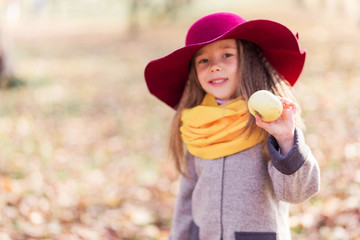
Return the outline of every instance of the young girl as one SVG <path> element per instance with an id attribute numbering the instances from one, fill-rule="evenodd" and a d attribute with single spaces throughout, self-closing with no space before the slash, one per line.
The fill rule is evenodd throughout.
<path id="1" fill-rule="evenodd" d="M 265 20 L 257 20 L 247 21 L 233 13 L 215 13 L 204 17 L 195 22 L 188 31 L 185 46 L 162 58 L 150 62 L 145 69 L 145 78 L 150 92 L 176 110 L 171 129 L 170 148 L 178 170 L 181 174 L 180 187 L 174 214 L 170 239 L 175 240 L 231 240 L 235 239 L 250 240 L 291 240 L 288 218 L 290 203 L 301 203 L 319 192 L 319 167 L 309 148 L 306 144 L 301 129 L 300 111 L 289 89 L 297 80 L 302 70 L 305 59 L 305 52 L 300 49 L 296 38 L 288 28 L 276 22 Z M 259 116 L 253 117 L 247 109 L 247 101 L 252 93 L 262 89 L 269 90 L 280 97 L 284 108 L 280 118 L 272 122 L 263 122 Z"/>

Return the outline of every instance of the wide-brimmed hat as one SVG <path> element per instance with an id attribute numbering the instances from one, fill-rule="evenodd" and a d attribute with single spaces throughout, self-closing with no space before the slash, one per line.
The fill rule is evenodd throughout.
<path id="1" fill-rule="evenodd" d="M 164 57 L 152 61 L 145 67 L 145 78 L 148 88 L 151 93 L 171 107 L 176 108 L 182 96 L 189 72 L 189 63 L 196 52 L 206 45 L 218 40 L 227 39 L 241 39 L 250 41 L 258 45 L 263 51 L 265 56 L 278 73 L 283 77 L 293 86 L 297 80 L 304 66 L 306 52 L 300 49 L 297 38 L 286 26 L 274 21 L 263 19 L 250 20 L 248 21 L 237 15 L 232 13 L 221 12 L 211 14 L 201 18 L 192 25 L 188 31 L 186 38 L 185 46 Z"/>

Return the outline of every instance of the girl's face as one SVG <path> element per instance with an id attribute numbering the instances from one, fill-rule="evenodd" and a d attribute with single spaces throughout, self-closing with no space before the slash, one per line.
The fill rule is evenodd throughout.
<path id="1" fill-rule="evenodd" d="M 230 100 L 234 95 L 238 81 L 238 52 L 236 42 L 234 39 L 227 39 L 225 40 L 220 40 L 205 46 L 198 51 L 195 56 L 195 67 L 200 84 L 204 91 L 212 95 L 216 98 L 222 100 Z"/>

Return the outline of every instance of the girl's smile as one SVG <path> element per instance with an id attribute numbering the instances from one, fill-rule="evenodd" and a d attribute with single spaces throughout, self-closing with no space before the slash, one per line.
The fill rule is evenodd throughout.
<path id="1" fill-rule="evenodd" d="M 234 95 L 238 82 L 238 52 L 236 42 L 234 39 L 227 39 L 214 42 L 200 49 L 195 56 L 195 66 L 199 82 L 204 91 L 212 95 L 216 98 L 222 100 L 228 100 L 234 97 Z"/>
<path id="2" fill-rule="evenodd" d="M 213 79 L 209 81 L 210 84 L 215 86 L 219 86 L 224 84 L 225 82 L 226 84 L 227 79 L 225 78 L 216 78 L 218 79 Z"/>

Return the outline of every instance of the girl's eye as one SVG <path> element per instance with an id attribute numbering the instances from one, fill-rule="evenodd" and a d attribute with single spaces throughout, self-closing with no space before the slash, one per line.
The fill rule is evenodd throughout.
<path id="1" fill-rule="evenodd" d="M 227 53 L 223 55 L 223 58 L 227 58 L 233 56 L 234 56 L 234 55 L 230 53 Z"/>
<path id="2" fill-rule="evenodd" d="M 201 59 L 197 62 L 200 64 L 203 63 L 207 63 L 208 61 L 208 59 Z"/>

